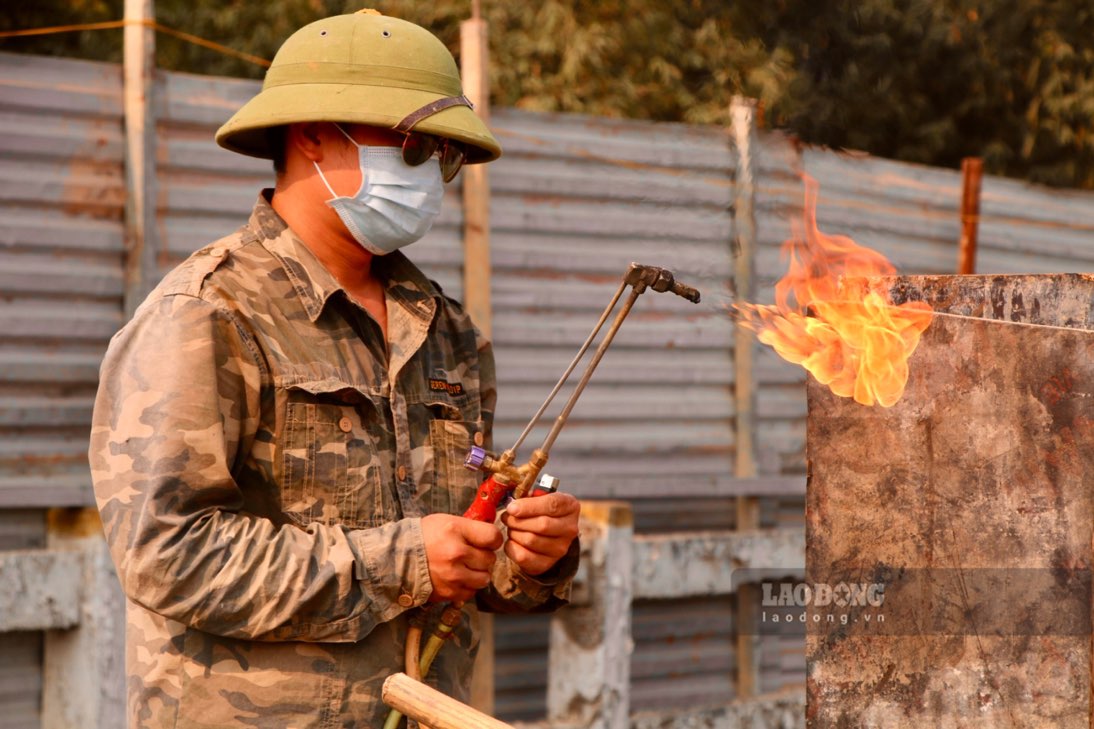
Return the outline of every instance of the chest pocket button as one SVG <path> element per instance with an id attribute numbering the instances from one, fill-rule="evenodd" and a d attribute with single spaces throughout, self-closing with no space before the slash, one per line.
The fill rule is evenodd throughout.
<path id="1" fill-rule="evenodd" d="M 342 417 L 338 422 L 338 426 L 342 432 L 349 433 L 352 429 L 352 424 L 351 420 L 347 417 Z"/>

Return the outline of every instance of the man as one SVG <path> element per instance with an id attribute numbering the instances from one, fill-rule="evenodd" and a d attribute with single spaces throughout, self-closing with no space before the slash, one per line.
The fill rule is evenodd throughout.
<path id="1" fill-rule="evenodd" d="M 380 727 L 387 712 L 378 695 L 383 679 L 403 667 L 405 631 L 429 603 L 470 599 L 498 611 L 552 609 L 565 602 L 576 565 L 578 502 L 564 493 L 519 500 L 501 517 L 507 529 L 462 518 L 481 477 L 460 467 L 468 447 L 489 442 L 495 397 L 492 351 L 463 312 L 396 249 L 423 236 L 439 209 L 443 186 L 463 164 L 495 160 L 501 148 L 463 98 L 455 62 L 439 40 L 413 24 L 369 13 L 333 17 L 306 26 L 285 42 L 269 70 L 262 91 L 217 132 L 217 142 L 231 151 L 276 159 L 277 188 L 263 192 L 244 228 L 194 254 L 165 278 L 113 340 L 102 368 L 89 453 L 106 536 L 128 601 L 127 668 L 131 727 Z M 443 648 L 425 681 L 465 701 L 477 636 L 475 612 L 469 608 L 452 644 Z"/>

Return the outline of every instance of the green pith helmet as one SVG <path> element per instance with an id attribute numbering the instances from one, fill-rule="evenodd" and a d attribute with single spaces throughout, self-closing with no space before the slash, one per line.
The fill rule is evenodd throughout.
<path id="1" fill-rule="evenodd" d="M 463 96 L 457 65 L 446 47 L 428 31 L 413 23 L 367 11 L 318 20 L 298 30 L 283 43 L 266 74 L 262 90 L 234 114 L 216 133 L 216 143 L 229 150 L 254 157 L 272 158 L 267 129 L 292 123 L 318 121 L 344 122 L 428 133 L 467 143 L 468 164 L 492 161 L 501 155 L 500 145 Z"/>

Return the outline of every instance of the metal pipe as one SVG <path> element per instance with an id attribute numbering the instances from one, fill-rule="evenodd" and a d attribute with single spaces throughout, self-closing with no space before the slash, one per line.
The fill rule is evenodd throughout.
<path id="1" fill-rule="evenodd" d="M 518 450 L 577 365 L 588 349 L 591 343 L 600 330 L 614 308 L 626 287 L 628 282 L 623 281 L 608 305 L 602 313 L 600 318 L 572 361 L 538 410 L 534 415 L 510 450 L 514 453 Z"/>
<path id="2" fill-rule="evenodd" d="M 635 287 L 595 352 L 592 360 L 570 396 L 543 443 L 540 450 L 547 454 L 550 450 L 567 420 L 580 395 L 590 379 L 595 369 L 606 352 L 619 328 L 642 292 L 639 288 Z"/>

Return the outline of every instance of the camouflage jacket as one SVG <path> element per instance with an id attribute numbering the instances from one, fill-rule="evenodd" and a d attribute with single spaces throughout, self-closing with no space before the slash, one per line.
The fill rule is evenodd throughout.
<path id="1" fill-rule="evenodd" d="M 262 197 L 242 230 L 197 252 L 167 276 L 113 340 L 102 366 L 89 455 L 106 536 L 128 601 L 127 652 L 129 725 L 144 727 L 380 727 L 387 712 L 379 697 L 382 680 L 402 667 L 405 630 L 432 592 L 419 519 L 430 512 L 463 513 L 481 478 L 461 467 L 468 446 L 488 441 L 496 396 L 492 352 L 465 314 L 399 252 L 373 260 L 374 271 L 386 282 L 389 350 L 377 324 L 350 298 Z M 491 609 L 550 609 L 565 601 L 576 562 L 573 549 L 548 577 L 529 578 L 499 552 L 493 585 L 479 596 Z M 466 701 L 478 615 L 469 607 L 454 642 L 442 650 L 426 682 Z"/>

